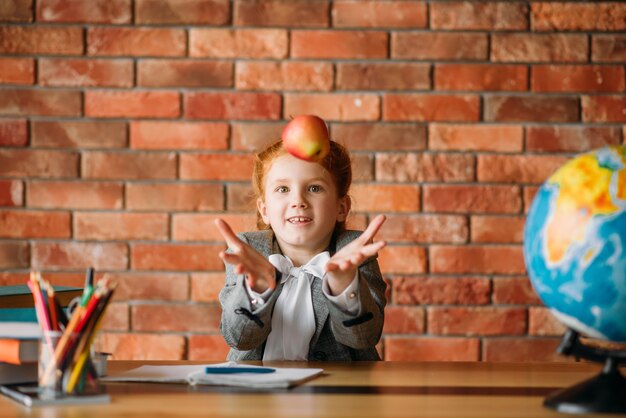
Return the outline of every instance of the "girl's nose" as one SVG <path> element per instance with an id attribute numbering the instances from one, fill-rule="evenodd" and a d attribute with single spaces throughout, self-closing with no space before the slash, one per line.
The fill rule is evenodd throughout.
<path id="1" fill-rule="evenodd" d="M 298 193 L 294 193 L 293 200 L 291 206 L 294 208 L 305 208 L 308 206 L 306 200 L 302 195 Z"/>

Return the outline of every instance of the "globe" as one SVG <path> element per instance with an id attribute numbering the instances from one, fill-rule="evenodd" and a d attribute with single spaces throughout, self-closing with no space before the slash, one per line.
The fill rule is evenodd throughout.
<path id="1" fill-rule="evenodd" d="M 626 146 L 613 146 L 603 148 L 574 157 L 558 169 L 539 189 L 534 199 L 525 224 L 524 239 L 524 257 L 533 288 L 543 302 L 563 325 L 590 337 L 618 342 L 626 342 Z"/>

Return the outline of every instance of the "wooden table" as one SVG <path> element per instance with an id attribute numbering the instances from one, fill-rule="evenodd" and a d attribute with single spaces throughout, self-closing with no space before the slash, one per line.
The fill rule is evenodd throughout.
<path id="1" fill-rule="evenodd" d="M 451 363 L 368 362 L 360 363 L 265 363 L 273 366 L 318 367 L 326 369 L 323 376 L 290 390 L 254 391 L 236 388 L 192 387 L 185 385 L 150 383 L 107 383 L 106 387 L 112 398 L 111 404 L 43 407 L 28 409 L 0 395 L 0 417 L 67 417 L 78 418 L 135 416 L 140 417 L 235 417 L 256 418 L 349 417 L 360 418 L 445 417 L 484 418 L 491 417 L 522 418 L 567 416 L 542 407 L 542 401 L 547 394 L 591 377 L 600 371 L 600 365 L 585 363 L 542 363 L 520 364 L 486 363 Z M 109 362 L 109 372 L 126 370 L 144 364 L 194 364 L 190 362 L 121 362 Z"/>

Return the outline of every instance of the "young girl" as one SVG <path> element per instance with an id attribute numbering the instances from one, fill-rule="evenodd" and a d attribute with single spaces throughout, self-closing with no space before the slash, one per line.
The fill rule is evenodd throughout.
<path id="1" fill-rule="evenodd" d="M 306 162 L 291 155 L 283 148 L 282 141 L 277 141 L 257 155 L 253 176 L 253 185 L 257 200 L 257 225 L 260 230 L 236 235 L 225 221 L 218 219 L 216 225 L 230 249 L 219 254 L 226 265 L 226 283 L 220 294 L 222 309 L 221 331 L 231 348 L 228 360 L 314 360 L 321 361 L 380 360 L 375 347 L 381 336 L 384 321 L 385 287 L 376 258 L 377 252 L 387 244 L 383 241 L 371 242 L 386 218 L 381 215 L 375 217 L 363 233 L 345 230 L 345 221 L 352 205 L 348 193 L 352 178 L 349 154 L 343 146 L 332 140 L 329 155 L 319 163 Z"/>

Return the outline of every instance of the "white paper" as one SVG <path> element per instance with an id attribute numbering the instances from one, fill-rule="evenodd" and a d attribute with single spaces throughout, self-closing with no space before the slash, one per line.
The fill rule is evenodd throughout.
<path id="1" fill-rule="evenodd" d="M 0 321 L 0 338 L 23 339 L 39 339 L 42 334 L 41 328 L 37 322 L 4 322 Z"/>
<path id="2" fill-rule="evenodd" d="M 204 371 L 206 367 L 237 367 L 237 363 L 231 362 L 226 363 L 199 365 L 143 366 L 121 373 L 102 378 L 103 381 L 131 382 L 155 382 L 188 383 L 192 385 L 207 385 L 234 386 L 256 388 L 287 388 L 315 377 L 322 373 L 324 369 L 304 368 L 276 368 L 274 373 L 243 373 L 221 374 L 206 374 Z M 241 365 L 241 367 L 256 367 L 248 365 Z"/>

